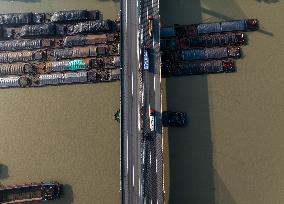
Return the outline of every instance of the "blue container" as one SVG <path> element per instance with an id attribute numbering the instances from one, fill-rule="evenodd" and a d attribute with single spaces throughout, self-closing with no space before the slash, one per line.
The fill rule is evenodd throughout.
<path id="1" fill-rule="evenodd" d="M 221 28 L 220 23 L 210 23 L 206 24 L 199 24 L 197 27 L 198 34 L 203 34 L 214 33 L 218 33 L 222 31 Z"/>
<path id="2" fill-rule="evenodd" d="M 205 50 L 203 49 L 193 49 L 189 50 L 182 50 L 181 55 L 183 60 L 187 61 L 196 60 L 202 59 L 206 59 Z"/>
<path id="3" fill-rule="evenodd" d="M 227 47 L 223 47 L 217 48 L 213 47 L 215 48 L 204 48 L 196 49 L 182 50 L 181 54 L 182 60 L 189 61 L 194 60 L 198 60 L 215 59 L 219 59 L 228 57 L 228 51 Z"/>
<path id="4" fill-rule="evenodd" d="M 244 20 L 241 20 L 237 21 L 233 21 L 221 22 L 221 26 L 222 32 L 238 31 L 244 31 L 246 29 L 245 22 Z"/>
<path id="5" fill-rule="evenodd" d="M 172 26 L 168 27 L 161 27 L 160 32 L 160 36 L 161 38 L 166 37 L 174 37 L 176 36 L 176 32 L 174 27 Z"/>

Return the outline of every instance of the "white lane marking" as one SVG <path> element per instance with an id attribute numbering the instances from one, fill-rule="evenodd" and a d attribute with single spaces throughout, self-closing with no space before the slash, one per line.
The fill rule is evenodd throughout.
<path id="1" fill-rule="evenodd" d="M 151 151 L 149 156 L 150 158 L 150 166 L 151 164 Z"/>
<path id="2" fill-rule="evenodd" d="M 140 177 L 138 181 L 139 183 L 139 187 L 138 185 L 139 189 L 139 196 L 141 196 L 141 192 L 140 181 Z"/>
<path id="3" fill-rule="evenodd" d="M 154 92 L 156 89 L 156 82 L 155 84 L 156 78 L 154 74 Z"/>
<path id="4" fill-rule="evenodd" d="M 138 129 L 140 132 L 141 128 L 141 123 L 140 118 L 141 120 L 140 115 L 139 106 L 137 107 L 138 111 L 137 114 L 138 112 Z"/>
<path id="5" fill-rule="evenodd" d="M 156 156 L 156 174 L 158 171 L 158 166 L 157 168 L 158 165 L 158 161 Z"/>
<path id="6" fill-rule="evenodd" d="M 152 198 L 151 200 L 151 204 L 152 204 Z"/>
<path id="7" fill-rule="evenodd" d="M 134 172 L 135 174 L 134 170 L 135 172 L 134 168 L 134 164 L 133 167 L 133 187 L 134 185 L 134 177 L 135 179 Z"/>
<path id="8" fill-rule="evenodd" d="M 126 19 L 125 17 L 126 23 L 127 26 L 127 1 L 124 2 L 126 2 L 125 7 L 125 13 Z"/>
<path id="9" fill-rule="evenodd" d="M 133 96 L 134 88 L 134 86 L 133 88 L 134 84 L 134 80 L 133 71 L 132 74 L 132 94 Z"/>
<path id="10" fill-rule="evenodd" d="M 126 150 L 127 157 L 126 161 L 127 165 L 127 174 L 128 172 L 128 132 L 127 135 L 127 146 L 126 144 L 127 152 Z"/>

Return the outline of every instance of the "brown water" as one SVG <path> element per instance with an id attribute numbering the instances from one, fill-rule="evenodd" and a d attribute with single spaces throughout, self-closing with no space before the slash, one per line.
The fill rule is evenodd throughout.
<path id="1" fill-rule="evenodd" d="M 104 204 L 119 203 L 119 124 L 114 121 L 113 115 L 119 107 L 119 82 L 111 83 L 87 85 L 76 85 L 30 89 L 12 89 L 0 90 L 0 165 L 0 183 L 5 184 L 10 184 L 56 180 L 64 184 L 64 196 L 60 201 L 49 203 Z M 119 11 L 119 3 L 111 1 L 78 0 L 41 0 L 28 1 L 23 0 L 14 2 L 0 1 L 0 13 L 7 12 L 23 12 L 28 11 L 49 12 L 66 9 L 100 9 L 104 14 L 104 18 L 116 19 Z"/>
<path id="2" fill-rule="evenodd" d="M 284 150 L 283 146 L 284 142 L 284 110 L 283 106 L 284 96 L 283 60 L 284 48 L 284 11 L 284 1 L 230 0 L 165 0 L 160 2 L 162 25 L 169 25 L 175 23 L 185 24 L 216 21 L 227 19 L 259 18 L 262 29 L 258 32 L 249 33 L 249 45 L 243 48 L 244 58 L 237 62 L 238 72 L 233 74 L 172 78 L 163 81 L 163 95 L 164 109 L 174 110 L 185 111 L 189 116 L 189 125 L 183 129 L 172 129 L 166 130 L 165 141 L 165 152 L 167 195 L 170 204 L 284 204 Z"/>

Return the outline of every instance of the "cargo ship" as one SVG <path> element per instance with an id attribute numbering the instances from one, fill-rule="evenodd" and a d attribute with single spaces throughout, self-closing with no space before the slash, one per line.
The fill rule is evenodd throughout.
<path id="1" fill-rule="evenodd" d="M 215 60 L 196 62 L 189 62 L 169 63 L 163 63 L 162 66 L 161 70 L 163 78 L 164 77 L 178 76 L 193 75 L 210 74 L 225 73 L 231 73 L 236 71 L 234 60 L 228 59 L 226 60 Z"/>
<path id="2" fill-rule="evenodd" d="M 61 187 L 59 183 L 55 182 L 45 182 L 41 183 L 35 183 L 18 185 L 8 186 L 0 186 L 0 203 L 3 204 L 30 203 L 35 203 L 41 201 L 45 201 L 59 199 L 60 195 Z"/>
<path id="3" fill-rule="evenodd" d="M 30 12 L 24 13 L 14 13 L 0 14 L 0 25 L 13 25 L 32 24 L 38 24 L 46 22 L 54 22 L 58 23 L 67 22 L 77 21 L 96 20 L 101 20 L 102 18 L 102 13 L 98 10 L 72 10 L 68 11 L 59 11 L 52 13 L 54 14 L 48 13 L 34 13 Z"/>
<path id="4" fill-rule="evenodd" d="M 177 38 L 177 37 L 166 39 L 168 38 L 162 39 L 161 40 L 161 50 L 167 50 L 188 49 L 192 48 L 213 47 L 219 47 L 226 46 L 243 45 L 247 44 L 247 38 L 245 34 L 243 33 L 222 33 L 224 34 L 219 34 L 205 35 L 193 37 L 183 37 Z"/>
<path id="5" fill-rule="evenodd" d="M 69 35 L 84 34 L 97 33 L 95 34 L 109 33 L 116 32 L 117 27 L 116 22 L 109 20 L 95 20 L 93 21 L 81 22 L 73 24 L 59 24 L 51 23 L 33 24 L 25 25 L 18 27 L 8 27 L 4 26 L 1 33 L 0 38 L 5 39 L 13 39 L 28 38 L 41 37 L 60 36 Z"/>
<path id="6" fill-rule="evenodd" d="M 59 11 L 52 13 L 20 13 L 0 14 L 0 88 L 19 87 L 39 87 L 53 85 L 59 85 L 85 83 L 110 82 L 120 79 L 120 48 L 119 44 L 120 38 L 118 21 L 104 20 L 100 11 L 96 10 L 91 11 L 85 10 L 73 10 L 69 11 Z"/>
<path id="7" fill-rule="evenodd" d="M 0 41 L 0 51 L 9 51 L 30 50 L 41 49 L 50 48 L 48 49 L 56 48 L 60 48 L 78 46 L 98 45 L 101 44 L 118 44 L 119 42 L 119 34 L 109 33 L 107 34 L 98 34 L 82 35 L 70 36 L 60 37 L 48 38 L 28 39 L 8 40 Z"/>
<path id="8" fill-rule="evenodd" d="M 16 76 L 17 75 L 11 75 L 0 77 L 0 88 L 21 88 L 36 87 L 40 87 L 54 85 L 58 86 L 59 85 L 76 84 L 81 83 L 79 84 L 93 83 L 106 82 L 110 82 L 120 80 L 120 68 L 116 69 L 100 69 L 82 70 L 63 72 L 55 72 L 42 74 L 30 75 L 28 74 Z"/>
<path id="9" fill-rule="evenodd" d="M 195 36 L 208 34 L 217 33 L 231 32 L 240 31 L 254 31 L 258 29 L 259 28 L 259 24 L 257 19 L 245 19 L 245 20 L 223 21 L 224 22 L 208 23 L 197 24 L 187 25 L 177 25 L 166 27 L 162 27 L 161 30 L 161 35 L 160 33 L 161 38 L 165 38 L 177 36 L 181 37 L 190 36 Z"/>

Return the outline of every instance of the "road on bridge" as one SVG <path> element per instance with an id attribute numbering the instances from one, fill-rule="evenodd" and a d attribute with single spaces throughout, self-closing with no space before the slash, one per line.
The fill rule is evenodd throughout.
<path id="1" fill-rule="evenodd" d="M 141 141 L 140 112 L 140 106 L 141 102 L 139 100 L 141 94 L 139 88 L 142 81 L 139 69 L 140 50 L 139 33 L 139 1 L 135 0 L 122 0 L 121 3 L 121 44 L 122 48 L 121 52 L 122 62 L 121 89 L 121 165 L 121 203 L 126 204 L 134 204 L 142 203 L 141 174 Z"/>

